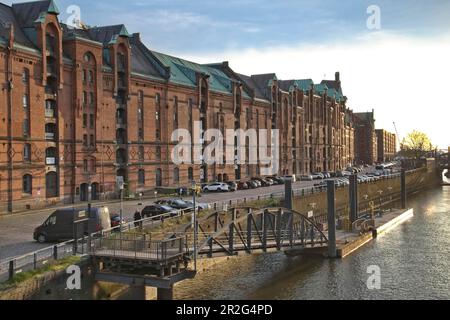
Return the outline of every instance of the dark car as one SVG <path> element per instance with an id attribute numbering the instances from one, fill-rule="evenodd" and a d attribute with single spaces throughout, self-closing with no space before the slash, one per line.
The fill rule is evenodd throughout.
<path id="1" fill-rule="evenodd" d="M 33 238 L 40 243 L 52 241 L 66 240 L 73 239 L 75 235 L 75 230 L 77 230 L 77 236 L 80 237 L 87 234 L 92 234 L 104 230 L 110 229 L 111 227 L 110 213 L 107 207 L 94 208 L 91 208 L 90 215 L 83 209 L 65 208 L 67 209 L 59 209 L 55 211 L 46 219 L 44 223 L 36 228 L 33 234 Z"/>
<path id="2" fill-rule="evenodd" d="M 225 182 L 227 183 L 229 187 L 229 191 L 233 191 L 231 192 L 237 191 L 238 187 L 237 183 L 232 181 L 228 181 L 230 182 Z"/>
<path id="3" fill-rule="evenodd" d="M 161 215 L 166 214 L 170 214 L 170 216 L 174 216 L 178 214 L 177 213 L 175 209 L 169 206 L 159 204 L 155 204 L 155 205 L 146 206 L 142 211 L 141 213 L 143 218 L 146 217 L 152 217 Z"/>
<path id="4" fill-rule="evenodd" d="M 241 181 L 240 180 L 237 184 L 238 186 L 238 190 L 245 190 L 249 189 L 249 187 L 248 183 Z"/>

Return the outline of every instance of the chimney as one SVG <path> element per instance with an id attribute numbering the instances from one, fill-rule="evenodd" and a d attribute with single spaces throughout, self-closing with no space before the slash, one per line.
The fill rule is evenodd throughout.
<path id="1" fill-rule="evenodd" d="M 132 37 L 135 38 L 139 41 L 141 41 L 140 33 L 134 33 L 133 32 Z"/>
<path id="2" fill-rule="evenodd" d="M 335 74 L 335 80 L 336 82 L 340 82 L 340 74 L 341 73 L 337 72 Z"/>

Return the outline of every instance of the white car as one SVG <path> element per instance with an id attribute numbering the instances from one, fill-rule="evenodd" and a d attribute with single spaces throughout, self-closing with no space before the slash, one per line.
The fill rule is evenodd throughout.
<path id="1" fill-rule="evenodd" d="M 212 183 L 207 185 L 203 187 L 203 191 L 206 192 L 216 191 L 219 192 L 224 192 L 229 191 L 229 187 L 228 184 L 224 183 L 220 183 L 218 182 L 216 183 Z"/>

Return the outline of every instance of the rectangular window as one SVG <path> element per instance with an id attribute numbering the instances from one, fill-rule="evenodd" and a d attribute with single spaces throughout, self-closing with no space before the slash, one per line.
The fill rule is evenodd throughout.
<path id="1" fill-rule="evenodd" d="M 89 122 L 90 124 L 90 128 L 93 129 L 94 129 L 94 115 L 92 114 L 90 114 Z"/>
<path id="2" fill-rule="evenodd" d="M 95 146 L 95 143 L 94 136 L 92 133 L 90 136 L 90 146 L 93 146 L 91 147 Z"/>
<path id="3" fill-rule="evenodd" d="M 82 79 L 83 83 L 86 83 L 86 70 L 84 69 L 82 73 Z"/>
<path id="4" fill-rule="evenodd" d="M 87 139 L 87 134 L 84 134 L 83 137 L 83 146 L 88 146 L 88 140 L 87 142 L 88 137 Z"/>
<path id="5" fill-rule="evenodd" d="M 91 92 L 89 94 L 89 102 L 91 106 L 94 105 L 94 94 L 95 93 Z"/>
<path id="6" fill-rule="evenodd" d="M 31 146 L 30 144 L 26 144 L 24 145 L 23 154 L 23 161 L 26 162 L 30 162 L 31 160 Z"/>
<path id="7" fill-rule="evenodd" d="M 87 124 L 87 115 L 85 112 L 83 115 L 83 127 L 86 128 Z"/>
<path id="8" fill-rule="evenodd" d="M 84 159 L 83 162 L 83 170 L 84 172 L 88 172 L 88 163 L 87 159 Z"/>
<path id="9" fill-rule="evenodd" d="M 85 91 L 83 91 L 83 95 L 82 102 L 83 106 L 85 106 L 87 102 L 87 92 Z"/>
<path id="10" fill-rule="evenodd" d="M 26 94 L 24 94 L 22 100 L 23 104 L 23 108 L 26 109 L 28 109 L 28 100 L 29 102 L 28 97 L 28 95 Z"/>
<path id="11" fill-rule="evenodd" d="M 23 135 L 26 137 L 28 137 L 30 133 L 29 122 L 29 120 L 28 119 L 24 119 L 23 122 Z"/>

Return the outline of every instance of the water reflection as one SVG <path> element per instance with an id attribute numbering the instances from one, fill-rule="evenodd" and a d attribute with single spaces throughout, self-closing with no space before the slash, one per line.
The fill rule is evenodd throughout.
<path id="1" fill-rule="evenodd" d="M 450 220 L 450 188 L 445 187 L 426 192 L 409 200 L 409 205 L 415 209 L 415 216 L 389 233 L 366 246 L 345 260 L 324 260 L 316 258 L 290 258 L 281 253 L 265 254 L 245 256 L 229 260 L 202 274 L 198 275 L 196 279 L 184 282 L 178 285 L 175 290 L 175 299 L 359 299 L 450 299 Z M 367 269 L 371 265 L 378 265 L 381 269 L 381 290 L 368 290 L 366 283 L 368 278 Z"/>

